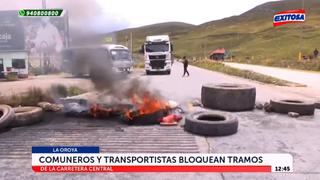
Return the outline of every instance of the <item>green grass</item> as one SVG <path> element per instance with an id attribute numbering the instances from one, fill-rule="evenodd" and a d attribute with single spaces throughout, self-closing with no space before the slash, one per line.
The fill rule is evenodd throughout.
<path id="1" fill-rule="evenodd" d="M 76 86 L 72 86 L 68 88 L 67 89 L 67 96 L 75 96 L 85 93 L 86 91 Z"/>
<path id="2" fill-rule="evenodd" d="M 35 88 L 30 88 L 26 93 L 20 94 L 14 94 L 8 97 L 1 97 L 0 100 L 0 104 L 5 104 L 9 105 L 13 107 L 22 106 L 34 106 L 38 104 L 36 103 L 43 101 L 50 102 L 54 102 L 54 100 L 50 95 L 45 93 L 39 88 L 33 87 Z"/>
<path id="3" fill-rule="evenodd" d="M 9 81 L 15 81 L 19 80 L 18 75 L 16 72 L 12 72 L 8 73 L 8 75 L 6 76 L 6 80 Z"/>
<path id="4" fill-rule="evenodd" d="M 134 68 L 139 69 L 144 69 L 145 62 L 144 60 L 144 56 L 141 54 L 135 54 L 133 55 L 134 61 Z"/>
<path id="5" fill-rule="evenodd" d="M 74 86 L 67 87 L 63 85 L 59 84 L 55 85 L 53 85 L 49 90 L 45 91 L 39 88 L 35 87 L 28 89 L 28 91 L 24 93 L 20 94 L 14 94 L 10 96 L 7 97 L 3 96 L 0 97 L 0 104 L 5 104 L 9 105 L 13 107 L 22 106 L 36 106 L 40 102 L 46 102 L 55 103 L 56 99 L 63 98 L 69 96 L 75 96 L 86 92 L 86 91 L 78 87 Z"/>
<path id="6" fill-rule="evenodd" d="M 48 94 L 50 94 L 55 97 L 59 97 L 75 96 L 86 92 L 86 91 L 76 86 L 68 86 L 68 87 L 64 85 L 60 84 L 55 84 L 57 85 L 52 85 L 49 91 L 48 90 Z"/>
<path id="7" fill-rule="evenodd" d="M 242 70 L 228 66 L 227 66 L 222 63 L 209 60 L 203 60 L 199 61 L 194 61 L 189 64 L 191 64 L 198 67 L 206 69 L 223 73 L 230 75 L 236 76 L 252 80 L 268 84 L 272 84 L 280 86 L 303 86 L 296 83 L 291 82 L 272 77 L 251 71 L 246 70 Z"/>

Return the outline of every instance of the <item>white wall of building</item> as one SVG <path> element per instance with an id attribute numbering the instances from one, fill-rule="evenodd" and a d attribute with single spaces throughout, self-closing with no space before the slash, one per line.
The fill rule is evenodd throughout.
<path id="1" fill-rule="evenodd" d="M 24 76 L 28 75 L 28 53 L 23 51 L 18 51 L 14 52 L 0 52 L 0 59 L 4 60 L 3 61 L 5 75 L 7 72 L 7 67 L 12 67 L 12 59 L 25 59 L 25 67 L 27 68 L 21 69 L 14 69 L 11 71 L 18 72 L 18 75 Z"/>

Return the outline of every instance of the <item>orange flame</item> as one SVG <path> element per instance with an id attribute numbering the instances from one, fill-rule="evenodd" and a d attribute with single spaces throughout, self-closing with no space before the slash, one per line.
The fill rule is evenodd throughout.
<path id="1" fill-rule="evenodd" d="M 168 110 L 169 108 L 167 104 L 159 98 L 153 95 L 149 92 L 145 91 L 139 96 L 138 94 L 134 94 L 131 98 L 131 101 L 132 105 L 136 108 L 132 109 L 121 109 L 120 112 L 122 112 L 124 116 L 130 120 L 137 116 L 155 113 L 156 112 L 160 110 Z M 110 108 L 106 108 L 102 105 L 98 104 L 92 104 L 90 108 L 90 114 L 95 118 L 102 118 L 109 117 L 112 112 L 115 111 L 119 111 L 119 109 Z"/>
<path id="2" fill-rule="evenodd" d="M 133 105 L 137 108 L 137 111 L 130 110 L 126 110 L 124 114 L 129 120 L 132 120 L 134 116 L 138 116 L 142 115 L 151 114 L 157 111 L 167 109 L 167 104 L 155 96 L 152 95 L 148 92 L 144 92 L 142 96 L 143 97 L 140 97 L 136 94 L 135 94 L 131 97 L 131 101 Z"/>

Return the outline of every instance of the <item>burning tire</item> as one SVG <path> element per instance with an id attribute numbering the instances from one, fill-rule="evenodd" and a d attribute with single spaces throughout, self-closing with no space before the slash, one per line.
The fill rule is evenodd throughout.
<path id="1" fill-rule="evenodd" d="M 29 125 L 39 122 L 42 120 L 43 112 L 42 108 L 38 107 L 29 107 L 25 106 L 27 107 L 20 107 L 14 108 L 14 112 L 16 117 L 14 121 L 10 124 L 12 127 L 15 127 Z"/>
<path id="2" fill-rule="evenodd" d="M 141 115 L 133 117 L 133 119 L 127 120 L 126 121 L 128 124 L 133 125 L 150 125 L 159 124 L 161 120 L 164 116 L 164 114 L 163 110 L 159 110 L 153 113 Z"/>
<path id="3" fill-rule="evenodd" d="M 301 115 L 314 115 L 315 108 L 315 104 L 313 102 L 309 102 L 301 100 L 288 100 L 284 99 L 282 100 L 271 100 L 270 103 L 273 113 L 274 112 L 286 114 L 290 112 L 293 112 L 298 113 Z"/>
<path id="4" fill-rule="evenodd" d="M 238 128 L 238 122 L 237 118 L 229 114 L 224 114 L 212 112 L 198 112 L 190 114 L 186 117 L 185 122 L 185 130 L 189 132 L 201 135 L 212 136 L 224 136 L 234 134 L 237 132 Z"/>
<path id="5" fill-rule="evenodd" d="M 5 128 L 14 120 L 15 116 L 14 111 L 10 106 L 6 105 L 0 105 L 0 129 Z"/>
<path id="6" fill-rule="evenodd" d="M 254 109 L 256 96 L 256 88 L 245 84 L 216 84 L 218 85 L 210 84 L 206 84 L 202 86 L 201 99 L 203 105 L 208 108 L 212 109 L 216 109 L 230 111 L 246 111 Z"/>

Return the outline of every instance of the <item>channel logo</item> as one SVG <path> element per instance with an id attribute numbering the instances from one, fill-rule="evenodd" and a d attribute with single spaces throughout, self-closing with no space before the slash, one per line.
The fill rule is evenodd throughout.
<path id="1" fill-rule="evenodd" d="M 304 22 L 306 17 L 305 10 L 288 10 L 290 11 L 285 11 L 276 13 L 274 16 L 273 21 L 273 25 L 274 27 L 286 24 L 293 23 L 300 23 Z"/>

